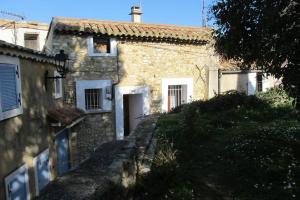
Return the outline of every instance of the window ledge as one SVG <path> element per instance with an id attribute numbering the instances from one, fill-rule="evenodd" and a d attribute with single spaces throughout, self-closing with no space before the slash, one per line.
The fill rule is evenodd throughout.
<path id="1" fill-rule="evenodd" d="M 89 54 L 89 57 L 115 57 L 118 55 L 111 53 L 92 53 L 94 54 Z"/>
<path id="2" fill-rule="evenodd" d="M 113 112 L 110 110 L 89 110 L 84 112 L 86 113 L 84 114 L 97 114 L 106 113 Z"/>
<path id="3" fill-rule="evenodd" d="M 54 99 L 56 99 L 57 100 L 62 98 L 62 95 L 54 95 Z"/>

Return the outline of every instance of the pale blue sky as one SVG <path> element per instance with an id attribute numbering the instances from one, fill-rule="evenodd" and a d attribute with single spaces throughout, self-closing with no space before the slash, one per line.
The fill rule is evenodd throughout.
<path id="1" fill-rule="evenodd" d="M 138 5 L 141 1 L 143 14 L 142 21 L 146 23 L 174 24 L 183 25 L 202 26 L 202 21 L 201 14 L 202 0 L 126 0 L 0 0 L 0 10 L 25 15 L 27 21 L 33 21 L 50 22 L 53 16 L 73 17 L 109 20 L 113 20 L 130 21 L 129 11 L 130 13 L 130 7 L 135 4 Z M 214 0 L 205 0 L 206 7 L 210 6 Z M 2 19 L 4 15 L 0 14 Z"/>

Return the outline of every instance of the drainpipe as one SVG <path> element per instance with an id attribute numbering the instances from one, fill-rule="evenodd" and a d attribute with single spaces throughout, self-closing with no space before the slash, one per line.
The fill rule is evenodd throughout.
<path id="1" fill-rule="evenodd" d="M 220 95 L 221 91 L 221 84 L 222 70 L 220 69 L 218 69 L 218 95 Z"/>
<path id="2" fill-rule="evenodd" d="M 117 46 L 117 56 L 116 54 L 117 58 L 117 82 L 113 84 L 112 85 L 112 100 L 115 99 L 115 86 L 119 84 L 120 82 L 119 67 L 119 51 Z"/>

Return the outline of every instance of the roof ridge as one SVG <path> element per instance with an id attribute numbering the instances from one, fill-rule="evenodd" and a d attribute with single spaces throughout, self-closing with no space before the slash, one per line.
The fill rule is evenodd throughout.
<path id="1" fill-rule="evenodd" d="M 193 29 L 204 29 L 208 30 L 213 29 L 209 27 L 193 26 L 184 25 L 172 24 L 164 24 L 146 23 L 136 23 L 128 21 L 123 21 L 107 20 L 95 19 L 81 18 L 77 18 L 59 17 L 53 17 L 58 23 L 63 21 L 71 23 L 74 22 L 74 23 L 78 22 L 93 23 L 107 23 L 120 24 L 124 24 L 132 26 L 155 26 L 163 28 L 164 27 L 180 28 Z"/>

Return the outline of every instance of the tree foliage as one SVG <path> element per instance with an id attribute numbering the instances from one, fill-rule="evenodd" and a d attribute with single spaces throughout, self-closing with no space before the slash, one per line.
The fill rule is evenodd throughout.
<path id="1" fill-rule="evenodd" d="M 300 108 L 300 75 L 299 56 L 300 16 L 299 0 L 218 0 L 212 8 L 212 13 L 215 19 L 217 27 L 215 32 L 216 46 L 217 51 L 226 58 L 231 59 L 235 59 L 243 62 L 244 66 L 247 68 L 254 64 L 257 68 L 261 69 L 273 75 L 277 78 L 282 78 L 282 82 L 285 89 L 289 94 L 298 99 L 297 107 Z"/>

